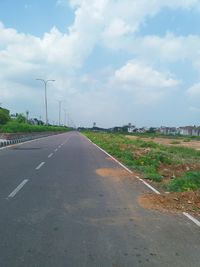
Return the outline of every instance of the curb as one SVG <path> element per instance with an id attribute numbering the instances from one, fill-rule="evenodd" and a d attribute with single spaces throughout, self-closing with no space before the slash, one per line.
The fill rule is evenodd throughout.
<path id="1" fill-rule="evenodd" d="M 8 140 L 1 142 L 0 143 L 0 148 L 6 147 L 12 145 L 21 143 L 37 139 L 50 136 L 60 134 L 60 131 L 59 133 L 47 134 L 36 136 L 31 136 L 25 137 L 18 139 Z"/>

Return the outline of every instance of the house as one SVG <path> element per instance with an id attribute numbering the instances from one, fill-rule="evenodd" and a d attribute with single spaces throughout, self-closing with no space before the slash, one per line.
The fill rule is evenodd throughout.
<path id="1" fill-rule="evenodd" d="M 179 134 L 179 130 L 175 127 L 166 127 L 162 126 L 159 130 L 160 133 L 166 135 L 174 135 Z"/>
<path id="2" fill-rule="evenodd" d="M 131 133 L 136 132 L 137 128 L 133 125 L 128 125 L 128 129 L 127 127 L 128 133 Z"/>
<path id="3" fill-rule="evenodd" d="M 183 127 L 180 127 L 178 130 L 180 135 L 193 136 L 200 136 L 200 127 L 192 126 L 187 126 Z"/>

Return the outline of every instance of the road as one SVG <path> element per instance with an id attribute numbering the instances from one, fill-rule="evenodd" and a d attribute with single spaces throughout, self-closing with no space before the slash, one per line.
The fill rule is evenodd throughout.
<path id="1" fill-rule="evenodd" d="M 117 171 L 121 167 L 76 131 L 40 139 L 27 143 L 0 150 L 0 267 L 131 267 L 144 266 L 161 267 L 169 266 L 184 267 L 200 267 L 200 228 L 181 214 L 177 215 L 144 209 L 138 203 L 138 197 L 145 192 L 149 192 L 149 188 L 133 177 L 120 177 L 106 174 L 105 169 Z"/>

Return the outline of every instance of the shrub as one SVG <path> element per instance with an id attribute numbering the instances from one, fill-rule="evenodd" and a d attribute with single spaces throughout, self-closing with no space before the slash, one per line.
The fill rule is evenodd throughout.
<path id="1" fill-rule="evenodd" d="M 26 123 L 26 117 L 22 114 L 18 114 L 16 120 L 16 122 L 21 123 Z"/>
<path id="2" fill-rule="evenodd" d="M 163 178 L 161 175 L 155 172 L 151 172 L 149 173 L 145 173 L 146 179 L 149 179 L 155 182 L 161 182 Z"/>
<path id="3" fill-rule="evenodd" d="M 184 174 L 185 175 L 181 177 L 173 180 L 166 186 L 169 191 L 179 192 L 191 190 L 196 190 L 200 188 L 200 172 L 187 172 Z"/>

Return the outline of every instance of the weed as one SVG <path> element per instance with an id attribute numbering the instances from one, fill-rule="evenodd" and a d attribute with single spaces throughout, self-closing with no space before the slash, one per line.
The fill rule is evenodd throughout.
<path id="1" fill-rule="evenodd" d="M 183 142 L 190 142 L 192 140 L 188 138 L 185 139 L 183 139 Z"/>
<path id="2" fill-rule="evenodd" d="M 191 148 L 172 146 L 166 146 L 155 143 L 152 141 L 147 142 L 141 139 L 128 139 L 125 135 L 121 134 L 114 134 L 91 132 L 84 132 L 85 135 L 95 143 L 117 158 L 126 165 L 130 168 L 135 169 L 143 173 L 146 178 L 156 182 L 160 182 L 164 179 L 159 172 L 160 166 L 164 164 L 164 165 L 171 166 L 172 170 L 175 165 L 180 164 L 190 163 L 194 164 L 195 163 L 199 164 L 200 156 L 200 151 L 195 150 Z M 200 188 L 200 172 L 186 173 L 183 177 L 172 180 L 174 181 L 169 182 L 167 190 L 174 191 L 181 191 Z"/>
<path id="3" fill-rule="evenodd" d="M 200 172 L 187 172 L 184 174 L 185 175 L 181 177 L 173 180 L 166 186 L 167 190 L 175 192 L 179 192 L 191 190 L 196 190 L 200 188 Z"/>
<path id="4" fill-rule="evenodd" d="M 179 145 L 180 143 L 181 142 L 175 140 L 173 141 L 169 144 L 175 145 Z"/>

